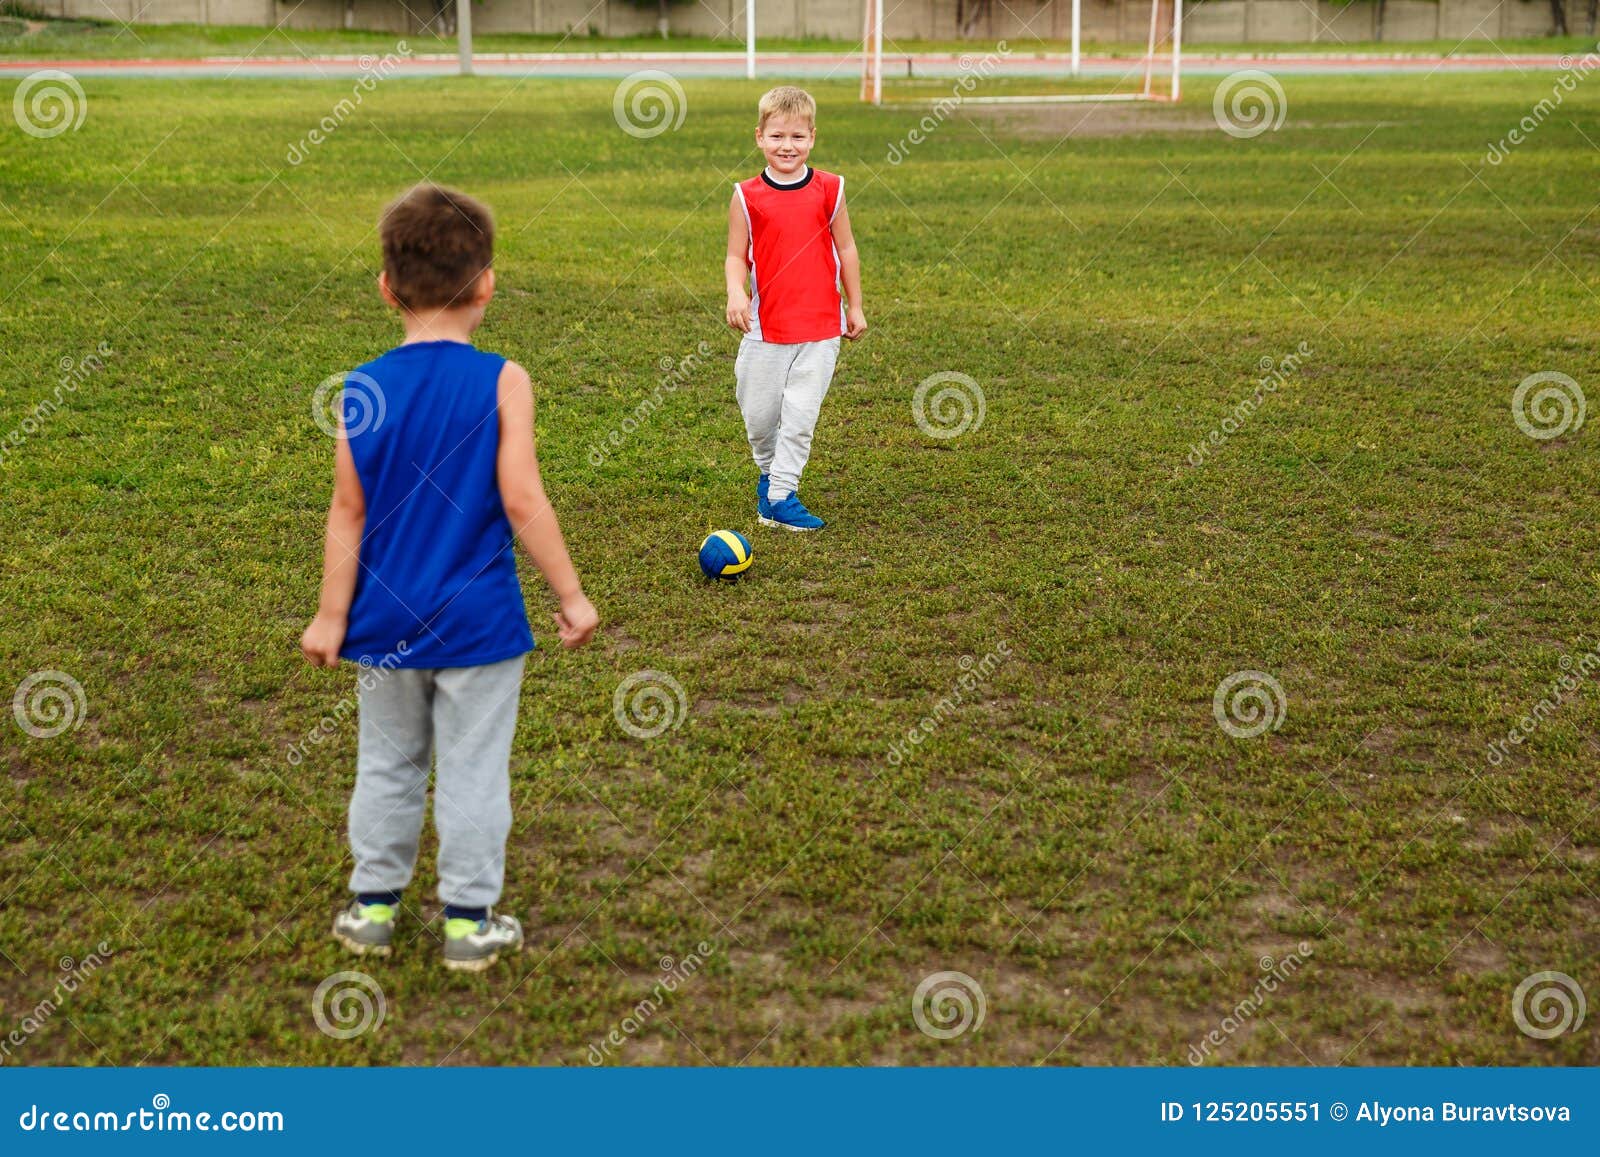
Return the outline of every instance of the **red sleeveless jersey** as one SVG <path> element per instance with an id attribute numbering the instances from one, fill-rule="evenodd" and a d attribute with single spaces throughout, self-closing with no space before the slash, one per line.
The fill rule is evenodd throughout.
<path id="1" fill-rule="evenodd" d="M 842 203 L 843 177 L 813 168 L 795 185 L 777 185 L 764 173 L 735 185 L 751 234 L 748 254 L 761 339 L 769 343 L 790 344 L 838 338 L 845 330 L 839 289 L 840 265 L 830 226 Z"/>

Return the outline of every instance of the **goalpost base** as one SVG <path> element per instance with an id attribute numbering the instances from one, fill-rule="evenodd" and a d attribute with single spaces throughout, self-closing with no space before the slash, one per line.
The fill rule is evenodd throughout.
<path id="1" fill-rule="evenodd" d="M 1179 98 L 1163 94 L 1127 93 L 1114 94 L 1057 94 L 1002 96 L 963 96 L 960 101 L 961 105 L 974 104 L 1044 104 L 1132 102 L 1172 103 Z M 891 102 L 894 103 L 919 104 L 939 104 L 939 99 Z"/>

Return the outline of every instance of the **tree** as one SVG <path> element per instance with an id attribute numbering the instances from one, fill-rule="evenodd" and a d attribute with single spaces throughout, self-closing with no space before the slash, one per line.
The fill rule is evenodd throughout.
<path id="1" fill-rule="evenodd" d="M 451 37 L 456 34 L 457 24 L 456 14 L 457 8 L 457 0 L 431 0 L 431 14 L 427 23 L 427 31 L 441 37 Z"/>
<path id="2" fill-rule="evenodd" d="M 1563 36 L 1568 35 L 1568 24 L 1565 9 L 1564 0 L 1550 0 L 1550 4 L 1556 33 Z"/>
<path id="3" fill-rule="evenodd" d="M 456 37 L 458 41 L 459 72 L 463 75 L 470 75 L 472 71 L 472 49 L 471 0 L 430 0 L 430 15 L 423 30 L 441 38 Z"/>
<path id="4" fill-rule="evenodd" d="M 688 2 L 686 0 L 631 0 L 636 6 L 655 9 L 657 13 L 657 29 L 660 36 L 664 39 L 668 38 L 670 29 L 669 8 L 672 4 Z"/>
<path id="5" fill-rule="evenodd" d="M 972 33 L 980 21 L 990 16 L 992 11 L 992 0 L 956 0 L 956 20 L 959 37 L 965 38 Z"/>

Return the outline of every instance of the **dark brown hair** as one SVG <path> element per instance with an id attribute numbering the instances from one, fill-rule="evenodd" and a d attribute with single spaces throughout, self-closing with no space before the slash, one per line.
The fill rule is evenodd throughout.
<path id="1" fill-rule="evenodd" d="M 390 291 L 404 307 L 414 310 L 468 305 L 478 279 L 492 264 L 494 227 L 491 211 L 476 199 L 451 189 L 424 183 L 416 186 L 387 206 L 380 220 L 383 266 Z"/>

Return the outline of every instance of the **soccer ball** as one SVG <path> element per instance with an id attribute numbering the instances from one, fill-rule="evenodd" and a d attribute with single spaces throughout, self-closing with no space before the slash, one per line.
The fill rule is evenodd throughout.
<path id="1" fill-rule="evenodd" d="M 732 530 L 719 530 L 713 532 L 704 539 L 699 548 L 698 555 L 699 564 L 706 577 L 732 581 L 749 568 L 753 561 L 753 552 L 750 542 L 742 535 Z"/>

